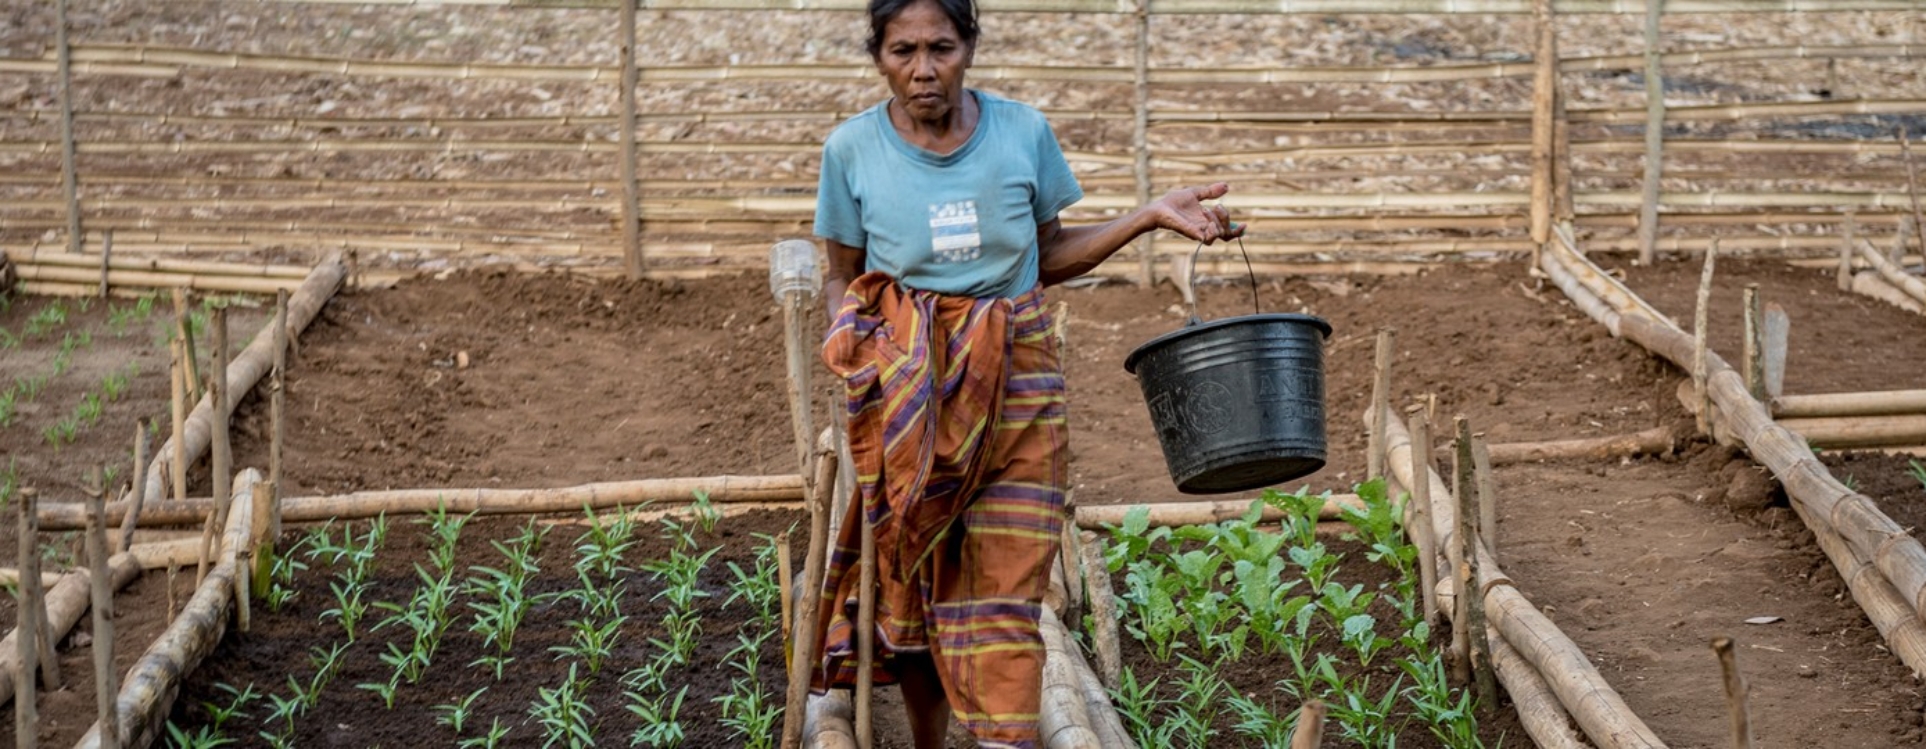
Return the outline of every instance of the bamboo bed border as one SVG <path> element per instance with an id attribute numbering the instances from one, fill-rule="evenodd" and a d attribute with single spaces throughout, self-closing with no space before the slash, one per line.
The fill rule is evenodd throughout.
<path id="1" fill-rule="evenodd" d="M 1902 661 L 1916 673 L 1926 673 L 1926 640 L 1922 640 L 1920 616 L 1926 605 L 1926 547 L 1878 509 L 1871 499 L 1837 481 L 1814 455 L 1804 439 L 1773 420 L 1765 405 L 1751 397 L 1739 373 L 1715 353 L 1704 352 L 1706 392 L 1715 411 L 1711 419 L 1718 433 L 1733 437 L 1780 481 L 1794 508 L 1851 588 L 1853 595 Z M 1568 236 L 1559 235 L 1540 256 L 1540 267 L 1568 298 L 1617 337 L 1625 339 L 1689 371 L 1696 355 L 1692 338 L 1578 253 Z"/>

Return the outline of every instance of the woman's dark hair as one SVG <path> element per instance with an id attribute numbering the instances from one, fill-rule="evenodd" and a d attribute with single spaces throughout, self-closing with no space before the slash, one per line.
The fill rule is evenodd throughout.
<path id="1" fill-rule="evenodd" d="M 866 43 L 866 49 L 873 59 L 880 57 L 886 28 L 903 10 L 922 0 L 870 0 L 868 7 L 870 33 Z M 974 47 L 980 33 L 975 0 L 930 0 L 936 3 L 951 23 L 965 44 Z"/>

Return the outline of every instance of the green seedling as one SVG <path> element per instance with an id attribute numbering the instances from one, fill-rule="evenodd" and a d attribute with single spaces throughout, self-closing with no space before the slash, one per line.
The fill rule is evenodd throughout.
<path id="1" fill-rule="evenodd" d="M 584 699 L 587 686 L 586 681 L 578 677 L 576 665 L 571 663 L 568 676 L 562 685 L 554 689 L 539 687 L 536 702 L 530 706 L 529 714 L 541 727 L 544 733 L 543 748 L 562 746 L 570 749 L 583 749 L 595 746 L 591 721 L 595 711 Z"/>
<path id="2" fill-rule="evenodd" d="M 617 616 L 598 624 L 588 619 L 570 620 L 567 625 L 571 632 L 570 642 L 566 645 L 551 646 L 549 650 L 558 654 L 558 658 L 572 657 L 581 661 L 590 675 L 597 674 L 612 652 L 627 617 Z"/>
<path id="3" fill-rule="evenodd" d="M 721 512 L 713 506 L 707 493 L 696 489 L 691 507 L 692 513 L 697 524 L 704 534 L 712 534 L 721 516 Z"/>
<path id="4" fill-rule="evenodd" d="M 464 727 L 469 717 L 473 714 L 474 704 L 479 697 L 487 691 L 487 687 L 483 686 L 465 697 L 453 702 L 434 706 L 433 710 L 438 714 L 436 718 L 437 724 L 451 727 L 458 737 L 464 732 Z"/>
<path id="5" fill-rule="evenodd" d="M 679 713 L 688 692 L 688 686 L 684 685 L 672 698 L 665 694 L 652 699 L 645 698 L 638 692 L 631 691 L 623 693 L 630 703 L 624 707 L 642 722 L 631 736 L 629 747 L 653 747 L 659 749 L 675 749 L 687 738 L 679 719 Z"/>
<path id="6" fill-rule="evenodd" d="M 502 725 L 499 717 L 491 719 L 490 729 L 482 735 L 460 741 L 457 745 L 460 749 L 495 749 L 502 745 L 510 729 Z"/>

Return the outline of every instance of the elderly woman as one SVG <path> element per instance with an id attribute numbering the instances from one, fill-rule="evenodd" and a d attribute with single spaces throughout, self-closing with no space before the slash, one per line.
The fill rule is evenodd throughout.
<path id="1" fill-rule="evenodd" d="M 1031 107 L 964 87 L 979 35 L 974 0 L 870 0 L 868 49 L 893 96 L 838 126 L 825 143 L 814 229 L 828 247 L 827 293 L 832 326 L 824 345 L 825 361 L 846 383 L 850 446 L 855 457 L 860 509 L 837 537 L 823 591 L 824 659 L 812 680 L 818 690 L 852 684 L 856 678 L 854 623 L 861 516 L 874 523 L 878 565 L 876 682 L 900 684 L 916 747 L 940 747 L 952 714 L 987 747 L 1035 747 L 1044 651 L 1039 630 L 1040 603 L 1062 528 L 1067 446 L 1063 378 L 1041 289 L 1085 274 L 1139 235 L 1162 227 L 1203 243 L 1242 235 L 1223 208 L 1202 205 L 1227 193 L 1226 184 L 1182 189 L 1105 224 L 1065 228 L 1058 214 L 1083 196 L 1045 117 Z"/>

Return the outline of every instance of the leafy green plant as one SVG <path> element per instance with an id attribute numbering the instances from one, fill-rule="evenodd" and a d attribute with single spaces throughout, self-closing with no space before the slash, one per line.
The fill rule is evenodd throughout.
<path id="1" fill-rule="evenodd" d="M 1912 477 L 1922 485 L 1922 488 L 1926 488 L 1926 465 L 1922 465 L 1918 460 L 1909 460 L 1909 472 Z"/>
<path id="2" fill-rule="evenodd" d="M 579 573 L 591 571 L 606 578 L 613 578 L 628 571 L 624 556 L 636 542 L 634 535 L 635 521 L 626 511 L 619 507 L 606 519 L 585 505 L 584 512 L 589 522 L 589 529 L 576 539 L 578 559 L 576 565 Z"/>
<path id="3" fill-rule="evenodd" d="M 1140 746 L 1158 746 L 1158 722 L 1155 716 L 1162 704 L 1156 696 L 1159 679 L 1153 679 L 1148 682 L 1139 682 L 1132 667 L 1124 666 L 1116 688 L 1109 690 L 1129 735 Z"/>
<path id="4" fill-rule="evenodd" d="M 262 697 L 251 684 L 241 689 L 225 683 L 218 683 L 215 688 L 230 695 L 232 699 L 225 703 L 203 702 L 202 706 L 209 715 L 210 721 L 191 733 L 170 722 L 165 727 L 171 745 L 185 749 L 210 749 L 235 743 L 234 739 L 226 737 L 223 732 L 227 723 L 237 717 L 244 718 L 248 717 L 242 710 Z"/>
<path id="5" fill-rule="evenodd" d="M 475 701 L 489 688 L 484 685 L 465 697 L 449 703 L 434 706 L 433 709 L 437 714 L 436 720 L 437 724 L 451 727 L 458 737 L 464 732 L 464 727 L 473 713 Z"/>
<path id="6" fill-rule="evenodd" d="M 628 701 L 626 709 L 638 717 L 640 725 L 631 736 L 629 746 L 634 747 L 646 746 L 661 749 L 675 749 L 686 739 L 686 734 L 679 720 L 679 713 L 688 692 L 688 686 L 684 685 L 673 697 L 663 694 L 651 699 L 635 691 L 623 692 Z"/>
<path id="7" fill-rule="evenodd" d="M 460 741 L 457 745 L 460 749 L 494 749 L 502 745 L 510 729 L 501 725 L 500 717 L 492 718 L 489 730 L 481 735 Z"/>
<path id="8" fill-rule="evenodd" d="M 694 491 L 694 499 L 691 506 L 692 513 L 698 526 L 704 534 L 713 533 L 716 526 L 721 517 L 721 512 L 711 504 L 710 496 L 704 491 L 699 489 Z"/>
<path id="9" fill-rule="evenodd" d="M 559 745 L 573 749 L 581 749 L 595 746 L 591 723 L 594 711 L 584 698 L 587 682 L 578 676 L 576 664 L 571 664 L 566 680 L 558 688 L 539 687 L 537 699 L 531 706 L 529 714 L 541 727 L 544 733 L 543 749 Z"/>

